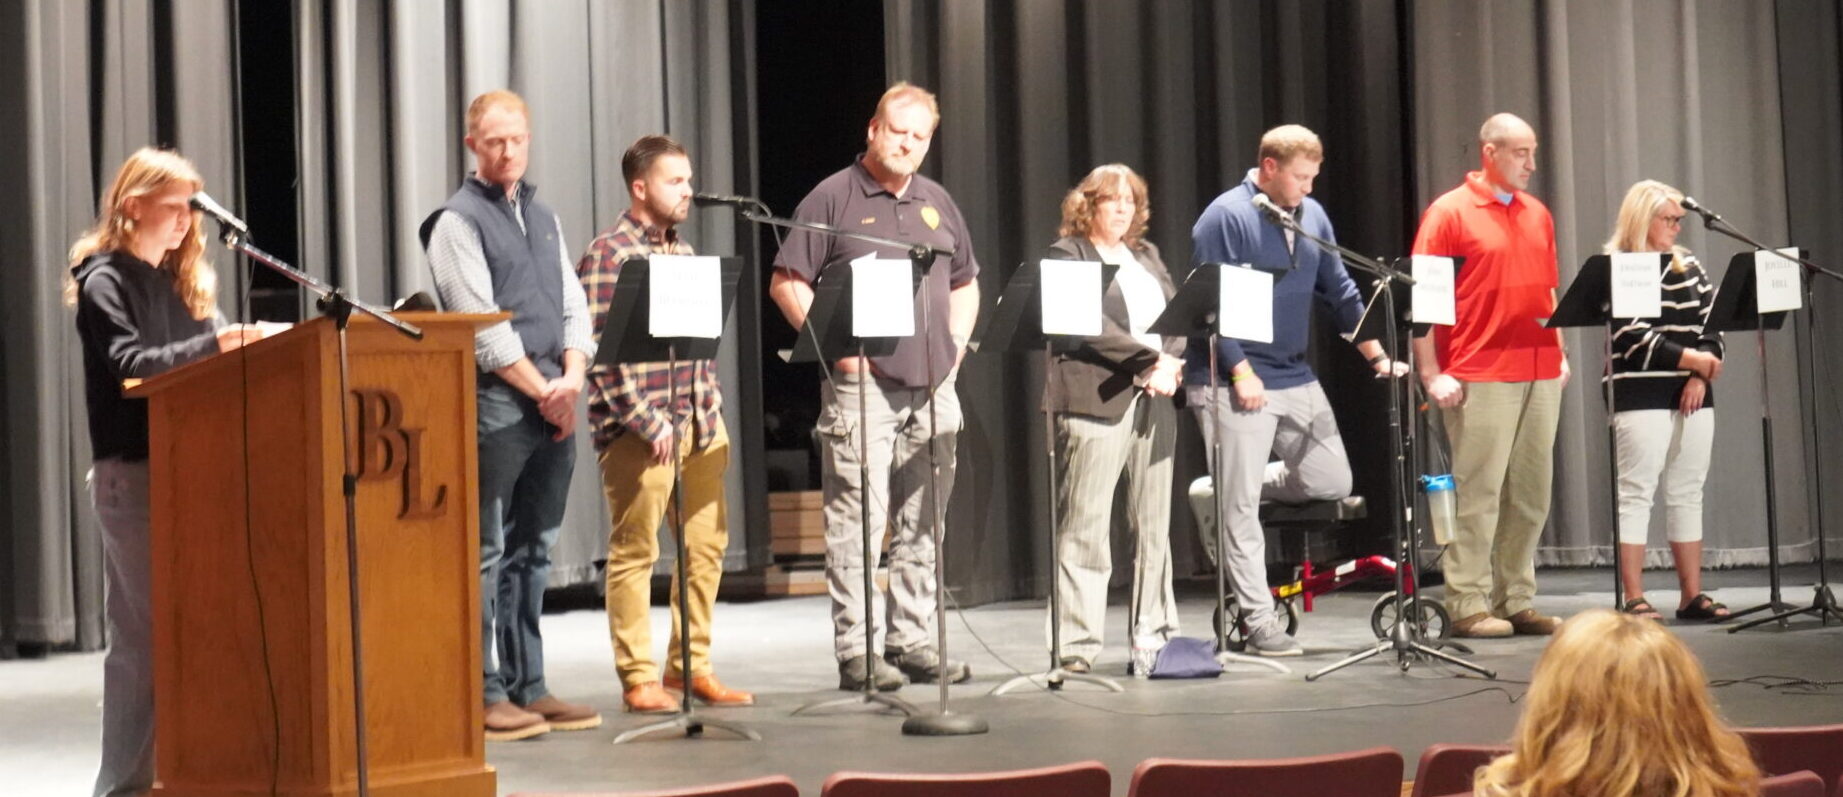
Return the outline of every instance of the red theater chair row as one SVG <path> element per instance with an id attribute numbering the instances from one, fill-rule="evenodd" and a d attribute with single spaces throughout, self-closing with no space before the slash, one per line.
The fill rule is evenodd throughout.
<path id="1" fill-rule="evenodd" d="M 1135 768 L 1129 789 L 1130 797 L 1188 797 L 1205 794 L 1215 797 L 1263 797 L 1307 793 L 1324 797 L 1399 797 L 1403 792 L 1403 757 L 1392 748 L 1380 747 L 1348 753 L 1287 759 L 1211 760 L 1148 759 Z M 965 774 L 890 774 L 839 772 L 826 779 L 820 797 L 1106 797 L 1111 793 L 1111 775 L 1101 762 L 1090 761 L 1037 769 Z M 1766 775 L 1765 797 L 1843 797 L 1843 724 L 1827 726 L 1739 729 Z M 1409 793 L 1414 797 L 1470 794 L 1473 771 L 1510 749 L 1504 746 L 1436 744 L 1421 756 Z M 593 794 L 581 793 L 522 793 L 512 797 L 799 797 L 795 783 L 785 776 L 772 777 L 680 790 Z"/>

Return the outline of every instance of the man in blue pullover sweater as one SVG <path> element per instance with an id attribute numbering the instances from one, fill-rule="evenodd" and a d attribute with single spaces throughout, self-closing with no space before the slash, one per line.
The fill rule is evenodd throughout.
<path id="1" fill-rule="evenodd" d="M 1193 227 L 1193 262 L 1244 265 L 1273 274 L 1272 343 L 1220 338 L 1217 353 L 1221 387 L 1210 395 L 1208 338 L 1192 338 L 1186 356 L 1187 397 L 1208 442 L 1220 434 L 1222 457 L 1218 513 L 1226 522 L 1227 550 L 1221 558 L 1246 616 L 1248 647 L 1263 656 L 1296 656 L 1304 652 L 1276 616 L 1266 577 L 1263 530 L 1258 517 L 1262 500 L 1292 503 L 1343 498 L 1351 493 L 1351 472 L 1332 409 L 1306 358 L 1314 297 L 1336 315 L 1339 328 L 1347 337 L 1355 332 L 1363 310 L 1362 298 L 1338 256 L 1267 221 L 1251 201 L 1259 193 L 1290 213 L 1305 231 L 1331 242 L 1336 238 L 1322 206 L 1308 198 L 1323 161 L 1323 147 L 1315 133 L 1299 125 L 1284 125 L 1262 135 L 1258 164 L 1242 183 L 1211 202 Z M 1355 344 L 1377 373 L 1404 374 L 1375 340 Z M 1214 530 L 1204 531 L 1206 547 L 1214 557 Z"/>

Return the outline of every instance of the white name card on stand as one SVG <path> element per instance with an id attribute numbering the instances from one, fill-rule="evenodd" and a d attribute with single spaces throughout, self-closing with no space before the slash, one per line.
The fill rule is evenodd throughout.
<path id="1" fill-rule="evenodd" d="M 1757 312 L 1762 314 L 1800 309 L 1802 304 L 1800 265 L 1794 259 L 1797 255 L 1796 248 L 1788 248 L 1775 251 L 1765 250 L 1755 251 L 1755 267 Z"/>
<path id="2" fill-rule="evenodd" d="M 1044 334 L 1084 336 L 1099 336 L 1102 331 L 1102 297 L 1101 266 L 1100 262 L 1045 259 L 1040 261 L 1041 326 Z"/>
<path id="3" fill-rule="evenodd" d="M 1272 299 L 1273 289 L 1273 275 L 1250 267 L 1235 265 L 1220 266 L 1219 286 L 1218 332 L 1223 337 L 1271 344 L 1273 337 Z"/>
<path id="4" fill-rule="evenodd" d="M 1453 258 L 1433 255 L 1413 255 L 1410 259 L 1411 277 L 1416 281 L 1411 290 L 1411 320 L 1415 323 L 1453 326 L 1456 322 L 1455 291 L 1455 262 Z"/>
<path id="5" fill-rule="evenodd" d="M 1662 273 L 1660 269 L 1660 254 L 1638 252 L 1634 253 L 1616 253 L 1611 255 L 1609 273 L 1611 296 L 1611 315 L 1616 318 L 1645 319 L 1658 317 L 1661 313 Z"/>
<path id="6" fill-rule="evenodd" d="M 915 334 L 915 312 L 911 262 L 906 259 L 883 259 L 867 255 L 849 262 L 852 268 L 852 336 L 861 338 L 882 337 L 907 337 Z"/>
<path id="7" fill-rule="evenodd" d="M 718 338 L 722 330 L 722 298 L 720 292 L 720 259 L 714 256 L 656 254 L 649 256 L 648 289 L 649 313 L 649 334 L 657 338 L 673 337 Z"/>

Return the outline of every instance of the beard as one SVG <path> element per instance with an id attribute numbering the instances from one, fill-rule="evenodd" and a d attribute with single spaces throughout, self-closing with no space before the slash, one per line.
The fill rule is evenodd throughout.
<path id="1" fill-rule="evenodd" d="M 877 156 L 878 164 L 885 170 L 898 176 L 905 177 L 913 175 L 917 169 L 915 161 L 912 157 L 894 154 L 887 154 Z"/>
<path id="2" fill-rule="evenodd" d="M 657 220 L 675 225 L 684 222 L 688 217 L 691 206 L 691 199 L 687 198 L 673 205 L 653 204 L 649 209 Z"/>

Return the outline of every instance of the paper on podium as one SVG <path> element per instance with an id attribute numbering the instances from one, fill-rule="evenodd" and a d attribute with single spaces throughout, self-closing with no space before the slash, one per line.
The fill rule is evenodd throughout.
<path id="1" fill-rule="evenodd" d="M 1786 248 L 1777 251 L 1761 250 L 1755 252 L 1756 308 L 1760 314 L 1800 309 L 1802 305 L 1800 265 L 1792 259 L 1798 256 L 1797 248 Z"/>
<path id="2" fill-rule="evenodd" d="M 1273 291 L 1273 274 L 1243 265 L 1225 265 L 1220 268 L 1219 281 L 1218 332 L 1223 337 L 1271 344 L 1273 337 L 1272 299 Z"/>
<path id="3" fill-rule="evenodd" d="M 1101 263 L 1093 261 L 1080 261 L 1045 259 L 1040 261 L 1041 328 L 1045 335 L 1099 336 L 1102 331 L 1102 296 Z"/>
<path id="4" fill-rule="evenodd" d="M 1411 322 L 1418 324 L 1436 324 L 1450 326 L 1456 324 L 1454 259 L 1450 257 L 1418 254 L 1410 257 L 1411 276 L 1415 281 L 1410 294 Z"/>
<path id="5" fill-rule="evenodd" d="M 1614 253 L 1610 257 L 1610 315 L 1616 318 L 1645 319 L 1661 316 L 1661 293 L 1662 287 L 1659 254 L 1651 252 Z"/>
<path id="6" fill-rule="evenodd" d="M 649 256 L 648 293 L 649 306 L 648 333 L 655 338 L 718 338 L 723 326 L 719 257 L 710 256 L 654 254 Z"/>
<path id="7" fill-rule="evenodd" d="M 882 259 L 867 254 L 850 262 L 852 269 L 852 335 L 859 338 L 878 337 L 907 337 L 915 334 L 915 315 L 911 261 L 904 259 Z"/>

